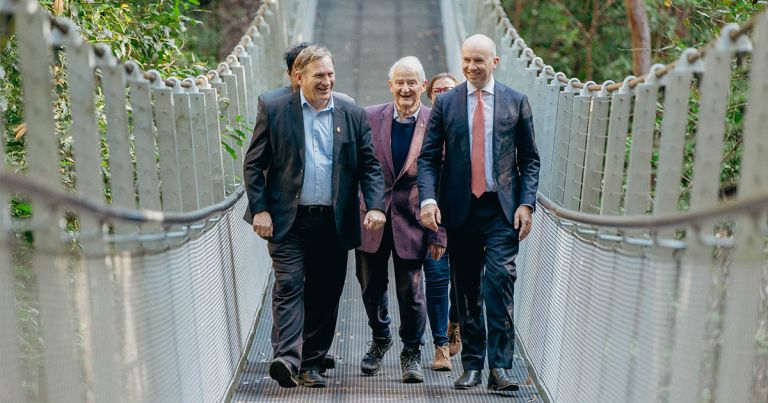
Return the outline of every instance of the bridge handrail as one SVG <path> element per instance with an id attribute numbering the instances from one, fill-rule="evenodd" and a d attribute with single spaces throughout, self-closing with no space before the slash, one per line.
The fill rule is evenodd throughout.
<path id="1" fill-rule="evenodd" d="M 243 185 L 238 185 L 234 191 L 225 199 L 217 203 L 193 211 L 181 213 L 158 210 L 132 209 L 105 205 L 86 198 L 75 196 L 70 193 L 54 191 L 42 184 L 37 183 L 33 180 L 16 174 L 0 173 L 0 185 L 11 187 L 16 191 L 35 198 L 39 198 L 49 205 L 69 208 L 82 213 L 87 213 L 96 220 L 103 221 L 110 219 L 116 221 L 136 223 L 151 223 L 169 225 L 178 225 L 191 224 L 205 220 L 230 209 L 241 199 L 245 192 Z"/>

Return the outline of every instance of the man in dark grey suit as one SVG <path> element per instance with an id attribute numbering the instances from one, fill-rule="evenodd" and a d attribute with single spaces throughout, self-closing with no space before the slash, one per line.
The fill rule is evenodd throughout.
<path id="1" fill-rule="evenodd" d="M 294 75 L 293 65 L 300 52 L 311 44 L 307 42 L 302 42 L 290 48 L 284 55 L 284 59 L 287 68 L 286 72 L 289 80 L 289 85 L 270 90 L 265 92 L 258 97 L 259 110 L 261 110 L 264 99 L 276 98 L 288 94 L 290 94 L 299 89 L 299 86 Z M 322 364 L 319 369 L 320 374 L 324 374 L 326 370 L 335 368 L 336 364 L 336 359 L 332 354 L 327 354 Z M 243 219 L 251 225 L 253 218 L 249 209 L 246 209 Z M 333 94 L 342 98 L 350 102 L 354 103 L 355 100 L 345 94 L 334 91 Z M 273 347 L 278 339 L 277 334 L 278 330 L 277 326 L 273 326 L 272 335 Z"/>
<path id="2" fill-rule="evenodd" d="M 494 80 L 492 73 L 499 60 L 493 41 L 485 35 L 472 35 L 462 45 L 462 68 L 467 81 L 438 97 L 433 107 L 418 165 L 418 180 L 422 224 L 435 231 L 441 223 L 447 229 L 449 253 L 454 270 L 458 296 L 460 325 L 463 341 L 462 353 L 463 375 L 453 383 L 456 389 L 472 388 L 480 384 L 487 354 L 489 369 L 488 388 L 496 390 L 515 390 L 519 388 L 508 373 L 512 366 L 514 345 L 513 300 L 516 271 L 515 260 L 520 242 L 529 234 L 538 185 L 539 157 L 535 143 L 531 112 L 526 96 Z"/>
<path id="3" fill-rule="evenodd" d="M 273 340 L 274 356 L 269 369 L 270 376 L 283 387 L 293 387 L 300 383 L 309 387 L 324 387 L 326 383 L 319 370 L 333 340 L 339 301 L 345 277 L 348 251 L 361 243 L 358 189 L 362 191 L 368 211 L 363 220 L 363 228 L 373 230 L 382 228 L 386 221 L 383 211 L 383 176 L 372 149 L 368 121 L 362 109 L 332 94 L 335 75 L 331 54 L 322 46 L 309 46 L 301 52 L 293 65 L 300 91 L 262 100 L 252 141 L 244 160 L 244 176 L 253 228 L 258 235 L 267 239 L 275 276 L 272 305 L 277 340 Z"/>

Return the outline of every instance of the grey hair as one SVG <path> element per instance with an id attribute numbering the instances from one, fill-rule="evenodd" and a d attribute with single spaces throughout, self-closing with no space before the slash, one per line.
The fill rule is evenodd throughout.
<path id="1" fill-rule="evenodd" d="M 426 81 L 426 77 L 424 69 L 421 63 L 417 57 L 413 56 L 405 56 L 400 59 L 393 64 L 389 70 L 388 75 L 388 79 L 392 80 L 396 68 L 401 67 L 405 67 L 417 71 L 419 76 L 419 81 Z"/>

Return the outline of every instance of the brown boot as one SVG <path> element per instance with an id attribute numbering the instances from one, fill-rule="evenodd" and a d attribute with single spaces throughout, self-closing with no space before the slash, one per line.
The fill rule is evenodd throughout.
<path id="1" fill-rule="evenodd" d="M 452 365 L 449 356 L 449 347 L 447 344 L 442 346 L 436 346 L 435 351 L 432 367 L 433 370 L 438 371 L 452 371 Z"/>
<path id="2" fill-rule="evenodd" d="M 449 347 L 450 357 L 454 356 L 460 352 L 462 343 L 460 335 L 459 326 L 458 322 L 449 322 L 448 331 L 449 343 Z"/>

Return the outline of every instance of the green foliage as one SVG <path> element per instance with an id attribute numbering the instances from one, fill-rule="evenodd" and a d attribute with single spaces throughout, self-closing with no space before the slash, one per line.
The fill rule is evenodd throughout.
<path id="1" fill-rule="evenodd" d="M 631 73 L 632 60 L 630 31 L 624 1 L 604 0 L 596 1 L 598 13 L 594 13 L 595 2 L 582 0 L 503 0 L 503 4 L 519 33 L 542 60 L 568 76 L 600 82 L 610 79 L 618 82 Z M 767 1 L 719 0 L 645 0 L 651 35 L 652 63 L 670 63 L 676 60 L 685 48 L 700 48 L 716 38 L 725 24 L 732 23 L 743 24 L 752 16 L 765 10 Z M 750 61 L 747 56 L 734 62 L 726 117 L 726 126 L 721 166 L 721 196 L 726 197 L 736 192 L 742 151 L 742 137 Z M 696 77 L 691 95 L 681 186 L 680 209 L 688 209 L 690 192 L 694 174 L 695 135 L 701 96 Z M 658 106 L 657 134 L 664 108 Z M 587 61 L 586 48 L 591 48 L 592 64 Z M 594 21 L 594 35 L 590 37 L 590 29 Z M 657 164 L 658 155 L 654 154 L 653 167 Z M 627 148 L 631 144 L 631 135 L 627 144 Z"/>
<path id="2" fill-rule="evenodd" d="M 157 69 L 164 76 L 193 76 L 207 71 L 207 67 L 200 64 L 197 56 L 186 48 L 190 28 L 201 23 L 188 15 L 199 6 L 199 0 L 148 0 L 130 1 L 106 0 L 90 2 L 41 0 L 40 4 L 54 15 L 69 18 L 79 27 L 80 33 L 89 43 L 104 43 L 109 45 L 116 57 L 122 60 L 135 60 L 144 70 Z M 18 69 L 16 44 L 12 30 L 13 20 L 1 25 L 8 30 L 0 32 L 0 110 L 4 129 L 0 140 L 5 142 L 5 160 L 12 171 L 21 172 L 26 169 L 25 154 L 25 132 L 21 75 Z M 59 164 L 62 181 L 67 188 L 74 188 L 74 161 L 71 150 L 71 137 L 69 131 L 71 123 L 67 94 L 67 79 L 64 68 L 66 61 L 63 52 L 56 52 L 52 75 L 55 90 L 54 111 L 60 146 L 60 159 Z M 102 140 L 103 168 L 107 201 L 110 195 L 108 183 L 109 174 L 106 162 L 108 155 L 106 146 Z M 97 93 L 97 120 L 103 134 L 106 126 L 101 96 Z M 30 205 L 23 203 L 12 204 L 13 215 L 18 218 L 24 217 Z"/>
<path id="3" fill-rule="evenodd" d="M 244 117 L 240 115 L 235 115 L 233 124 L 225 124 L 222 133 L 222 146 L 226 152 L 230 155 L 232 159 L 237 160 L 237 155 L 235 149 L 236 148 L 241 150 L 248 138 L 248 134 L 253 130 L 254 123 L 246 121 Z"/>
<path id="4" fill-rule="evenodd" d="M 116 57 L 122 60 L 135 60 L 145 69 L 155 68 L 164 75 L 193 75 L 205 70 L 205 66 L 200 65 L 196 54 L 185 49 L 188 28 L 200 22 L 188 15 L 191 7 L 200 3 L 196 0 L 162 0 L 152 1 L 148 0 L 130 1 L 107 0 L 96 2 L 71 2 L 62 14 L 76 23 L 80 29 L 81 34 L 91 43 L 105 43 L 109 45 Z M 48 0 L 40 3 L 50 7 L 52 2 Z"/>

